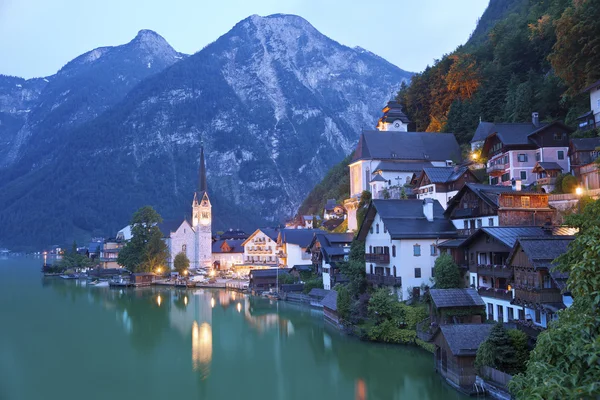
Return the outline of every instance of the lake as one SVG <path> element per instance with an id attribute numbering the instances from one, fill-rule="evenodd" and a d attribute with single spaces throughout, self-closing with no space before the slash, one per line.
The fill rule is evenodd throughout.
<path id="1" fill-rule="evenodd" d="M 40 258 L 0 258 L 0 400 L 149 399 L 276 399 L 280 400 L 321 399 L 466 399 L 447 385 L 434 371 L 432 355 L 418 348 L 368 343 L 344 335 L 324 322 L 320 310 L 219 290 L 183 290 L 151 288 L 118 290 L 85 286 L 85 282 L 42 277 Z"/>

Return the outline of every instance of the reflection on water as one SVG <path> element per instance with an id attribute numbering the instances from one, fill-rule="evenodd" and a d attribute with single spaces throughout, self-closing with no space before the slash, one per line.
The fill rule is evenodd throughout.
<path id="1" fill-rule="evenodd" d="M 79 400 L 84 392 L 86 399 L 127 398 L 276 399 L 288 400 L 321 399 L 458 399 L 462 397 L 446 386 L 433 371 L 431 355 L 414 348 L 378 345 L 360 342 L 344 335 L 324 324 L 322 313 L 313 309 L 220 290 L 184 290 L 155 287 L 138 289 L 88 288 L 77 282 L 59 279 L 40 279 L 39 264 L 23 269 L 10 269 L 0 263 L 0 304 L 11 305 L 2 309 L 3 321 L 19 321 L 0 328 L 0 343 L 10 343 L 11 357 L 7 360 L 0 351 L 0 398 L 31 400 L 44 399 Z M 64 373 L 69 370 L 69 385 L 64 385 Z M 33 379 L 37 385 L 27 385 Z"/>

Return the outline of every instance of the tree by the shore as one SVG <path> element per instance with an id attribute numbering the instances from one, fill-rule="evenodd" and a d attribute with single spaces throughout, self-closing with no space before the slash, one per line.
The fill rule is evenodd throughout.
<path id="1" fill-rule="evenodd" d="M 173 263 L 175 271 L 179 273 L 179 275 L 183 275 L 188 270 L 190 263 L 189 259 L 188 258 L 185 253 L 181 252 L 175 256 Z"/>

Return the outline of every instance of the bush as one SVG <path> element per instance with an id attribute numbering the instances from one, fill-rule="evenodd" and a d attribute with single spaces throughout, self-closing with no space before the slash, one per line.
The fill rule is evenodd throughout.
<path id="1" fill-rule="evenodd" d="M 433 354 L 435 351 L 435 346 L 433 343 L 429 343 L 417 338 L 415 341 L 415 344 L 427 351 Z"/>
<path id="2" fill-rule="evenodd" d="M 303 293 L 307 294 L 308 293 L 314 288 L 324 288 L 322 278 L 317 276 L 317 277 L 311 279 L 306 281 L 304 286 Z"/>
<path id="3" fill-rule="evenodd" d="M 379 288 L 370 298 L 367 309 L 369 318 L 379 324 L 389 320 L 398 320 L 403 321 L 405 318 L 404 311 L 401 307 L 395 296 L 391 294 L 387 288 Z"/>
<path id="4" fill-rule="evenodd" d="M 561 186 L 563 193 L 574 193 L 576 188 L 578 184 L 577 178 L 575 176 L 571 175 L 565 175 L 562 180 L 561 185 Z"/>
<path id="5" fill-rule="evenodd" d="M 449 254 L 442 254 L 435 260 L 434 269 L 434 278 L 436 289 L 444 289 L 459 288 L 461 285 L 461 281 L 459 268 Z"/>
<path id="6" fill-rule="evenodd" d="M 516 360 L 516 364 L 514 370 L 515 373 L 525 372 L 526 368 L 526 364 L 529 358 L 530 352 L 528 345 L 528 339 L 527 335 L 523 332 L 517 329 L 513 329 L 508 331 L 511 343 L 516 352 L 515 356 Z"/>
<path id="7" fill-rule="evenodd" d="M 402 311 L 404 316 L 403 323 L 407 329 L 415 330 L 417 324 L 425 319 L 429 316 L 428 308 L 425 304 L 421 304 L 410 306 L 404 303 L 399 303 L 399 307 Z"/>
<path id="8" fill-rule="evenodd" d="M 348 288 L 344 285 L 336 285 L 337 297 L 337 309 L 339 317 L 343 320 L 347 322 L 350 318 L 351 312 L 352 300 Z"/>
<path id="9" fill-rule="evenodd" d="M 415 342 L 416 336 L 416 331 L 408 329 L 401 329 L 391 320 L 386 320 L 380 324 L 370 327 L 367 331 L 367 335 L 370 340 L 388 343 L 397 343 L 402 344 Z"/>

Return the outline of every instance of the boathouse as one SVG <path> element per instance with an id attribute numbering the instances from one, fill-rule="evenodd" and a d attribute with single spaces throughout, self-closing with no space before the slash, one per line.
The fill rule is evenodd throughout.
<path id="1" fill-rule="evenodd" d="M 144 273 L 135 273 L 131 274 L 130 281 L 134 286 L 148 286 L 150 285 L 154 282 L 155 278 L 155 274 L 146 272 Z"/>
<path id="2" fill-rule="evenodd" d="M 446 379 L 449 384 L 468 393 L 472 393 L 477 373 L 475 366 L 476 353 L 479 347 L 487 338 L 494 324 L 454 324 L 452 325 L 442 325 L 435 335 L 433 340 L 435 345 L 435 365 L 436 371 Z"/>
<path id="3" fill-rule="evenodd" d="M 339 318 L 337 310 L 337 292 L 334 290 L 330 290 L 321 302 L 323 309 L 324 318 L 330 322 L 334 323 L 336 326 L 339 325 Z"/>

